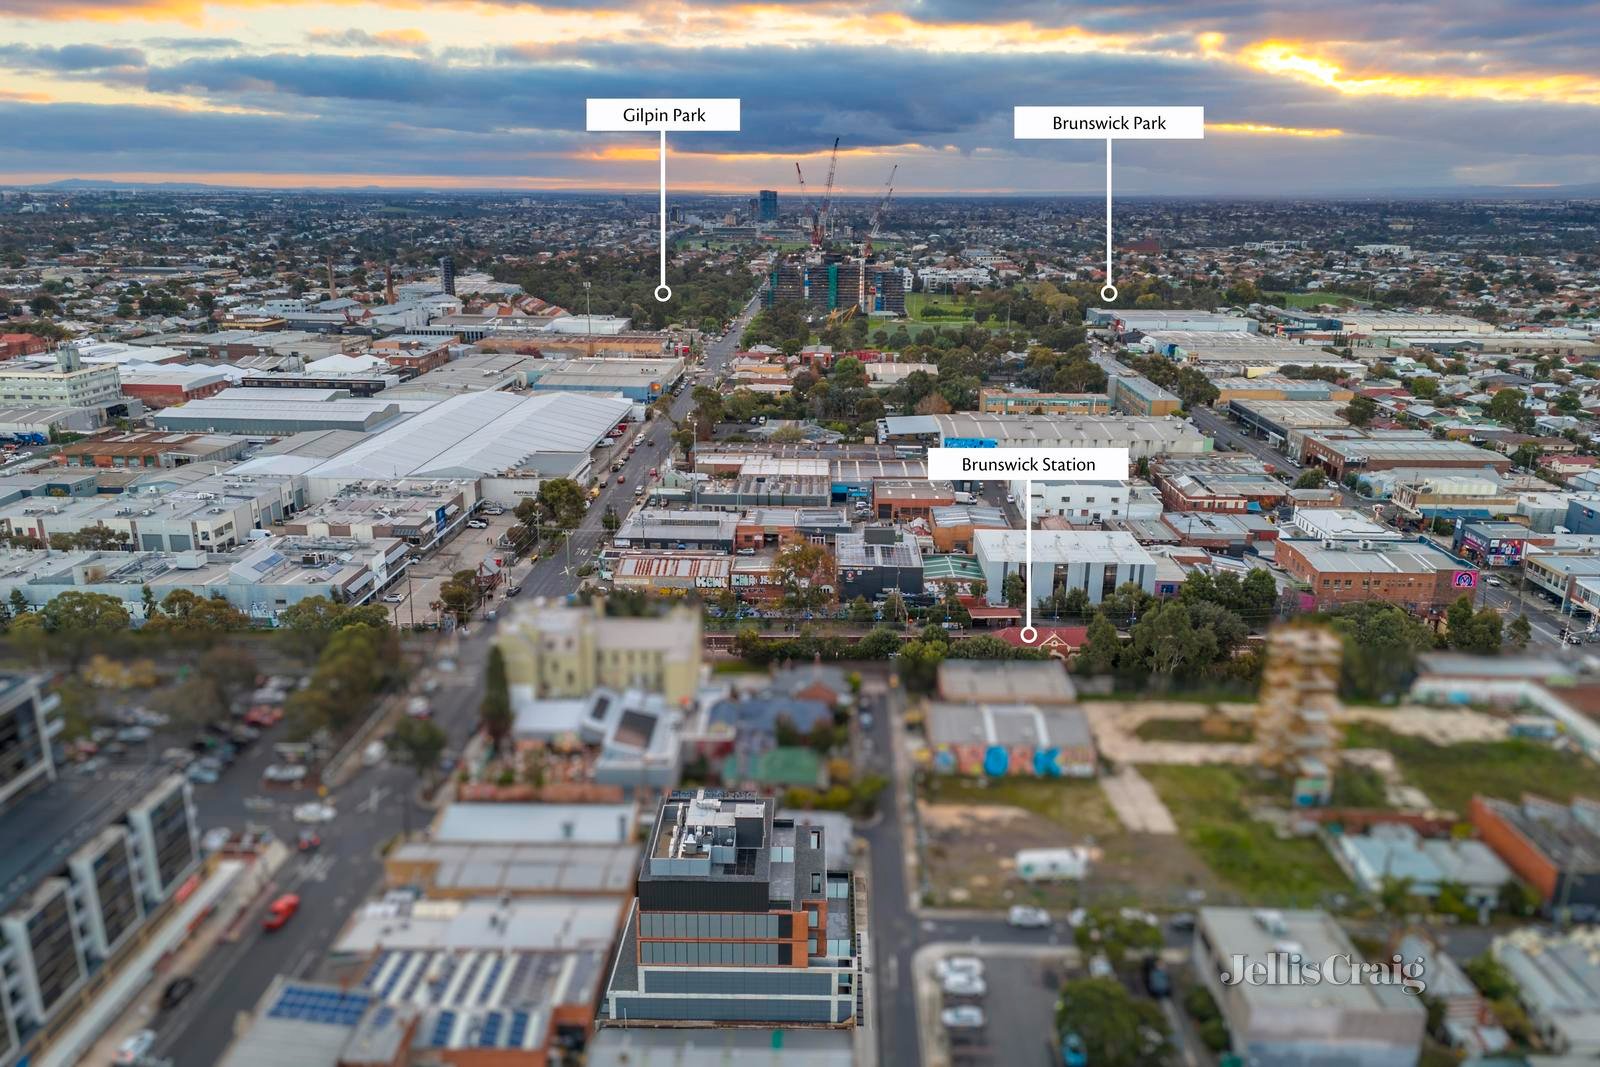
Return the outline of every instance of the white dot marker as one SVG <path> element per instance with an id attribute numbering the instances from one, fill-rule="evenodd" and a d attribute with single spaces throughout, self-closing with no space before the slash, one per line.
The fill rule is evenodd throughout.
<path id="1" fill-rule="evenodd" d="M 1023 627 L 1019 632 L 1019 636 L 1023 643 L 1027 645 L 1032 645 L 1037 643 L 1039 637 L 1037 628 L 1030 624 Z"/>
<path id="2" fill-rule="evenodd" d="M 1112 284 L 1107 284 L 1101 289 L 1100 294 L 1103 301 L 1110 302 L 1115 302 L 1118 298 L 1118 291 L 1116 286 Z"/>
<path id="3" fill-rule="evenodd" d="M 665 284 L 661 284 L 654 291 L 655 298 L 660 302 L 664 303 L 670 300 L 672 296 L 672 290 Z"/>

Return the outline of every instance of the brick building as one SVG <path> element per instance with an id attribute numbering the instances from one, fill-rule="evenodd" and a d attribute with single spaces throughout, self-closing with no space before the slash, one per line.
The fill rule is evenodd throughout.
<path id="1" fill-rule="evenodd" d="M 1275 561 L 1294 578 L 1305 584 L 1318 609 L 1378 599 L 1395 604 L 1416 615 L 1438 615 L 1459 597 L 1476 593 L 1479 573 L 1472 564 L 1423 541 L 1341 544 L 1331 547 L 1323 540 L 1281 539 L 1276 542 Z"/>

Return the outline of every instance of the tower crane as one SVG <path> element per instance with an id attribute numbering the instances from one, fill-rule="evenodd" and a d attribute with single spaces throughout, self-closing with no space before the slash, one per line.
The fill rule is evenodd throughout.
<path id="1" fill-rule="evenodd" d="M 812 220 L 811 241 L 813 247 L 820 247 L 820 217 L 814 209 L 808 193 L 800 164 L 797 160 L 795 164 L 800 193 L 803 213 L 811 216 Z"/>
<path id="2" fill-rule="evenodd" d="M 873 238 L 879 234 L 881 224 L 893 194 L 893 184 L 898 168 L 897 163 L 892 166 L 891 172 L 884 186 L 884 191 L 870 218 L 867 236 L 863 244 L 863 260 L 870 259 L 873 254 Z"/>
<path id="3" fill-rule="evenodd" d="M 817 218 L 817 225 L 813 235 L 813 246 L 821 247 L 825 226 L 830 236 L 832 226 L 831 203 L 836 171 L 838 150 L 840 138 L 836 137 L 833 145 L 825 187 Z"/>

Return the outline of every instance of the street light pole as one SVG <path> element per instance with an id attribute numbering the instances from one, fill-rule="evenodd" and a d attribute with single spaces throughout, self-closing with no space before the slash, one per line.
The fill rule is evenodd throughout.
<path id="1" fill-rule="evenodd" d="M 586 313 L 586 333 L 592 347 L 592 316 L 590 304 L 590 292 L 592 287 L 592 283 L 585 280 L 582 284 L 585 293 Z"/>

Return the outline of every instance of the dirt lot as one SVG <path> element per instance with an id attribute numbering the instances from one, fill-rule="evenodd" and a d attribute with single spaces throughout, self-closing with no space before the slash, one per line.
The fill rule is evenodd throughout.
<path id="1" fill-rule="evenodd" d="M 937 906 L 994 908 L 1016 903 L 1038 903 L 1048 907 L 1069 907 L 1079 903 L 1142 902 L 1144 906 L 1182 908 L 1191 889 L 1211 890 L 1216 884 L 1204 865 L 1179 837 L 1128 833 L 1117 820 L 1097 781 L 1013 779 L 982 784 L 980 780 L 944 778 L 933 781 L 918 808 L 928 843 L 924 854 Z M 1014 878 L 1014 853 L 1023 848 L 1055 848 L 1086 844 L 1101 850 L 1083 885 L 1069 882 L 1027 885 Z"/>

